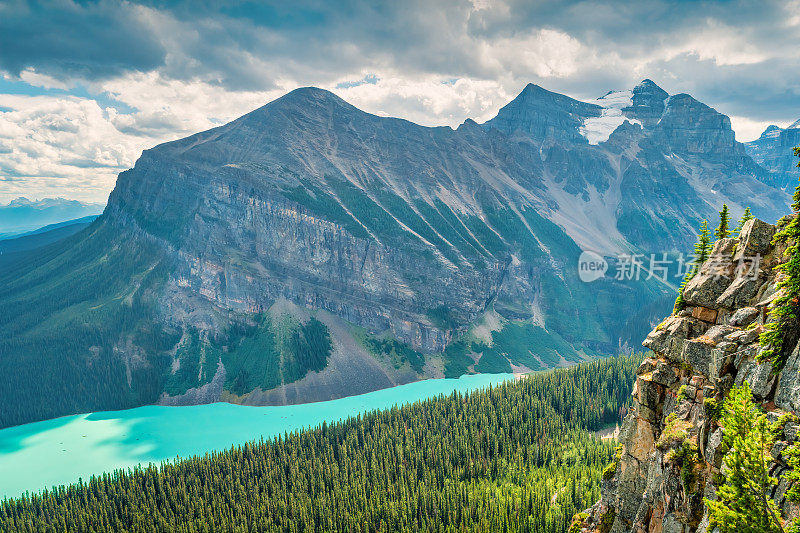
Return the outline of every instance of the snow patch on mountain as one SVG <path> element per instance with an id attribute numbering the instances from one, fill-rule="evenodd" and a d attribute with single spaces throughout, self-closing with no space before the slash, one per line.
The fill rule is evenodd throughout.
<path id="1" fill-rule="evenodd" d="M 642 124 L 637 120 L 626 118 L 623 114 L 623 108 L 630 107 L 633 105 L 633 93 L 629 90 L 623 91 L 611 91 L 604 96 L 596 100 L 588 102 L 603 107 L 600 117 L 592 117 L 585 119 L 580 129 L 580 133 L 589 140 L 589 144 L 595 145 L 607 141 L 612 133 L 627 120 L 632 123 Z"/>

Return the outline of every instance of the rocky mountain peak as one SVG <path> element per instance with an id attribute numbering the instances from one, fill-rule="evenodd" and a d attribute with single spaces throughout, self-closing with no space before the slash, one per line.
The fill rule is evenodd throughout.
<path id="1" fill-rule="evenodd" d="M 247 122 L 274 118 L 277 114 L 303 116 L 303 117 L 326 116 L 333 112 L 342 113 L 364 113 L 335 94 L 329 91 L 314 87 L 303 87 L 294 90 L 279 98 L 245 115 L 231 124 L 236 124 L 240 122 Z"/>
<path id="2" fill-rule="evenodd" d="M 770 172 L 771 176 L 766 182 L 783 189 L 790 190 L 794 187 L 797 181 L 796 168 L 797 163 L 792 149 L 800 144 L 800 119 L 783 129 L 774 125 L 767 127 L 758 139 L 745 143 L 746 151 L 757 163 Z"/>
<path id="3" fill-rule="evenodd" d="M 647 77 L 639 83 L 634 89 L 634 93 L 652 93 L 654 94 L 663 93 L 665 98 L 669 94 L 665 91 L 653 81 Z"/>
<path id="4" fill-rule="evenodd" d="M 7 205 L 7 207 L 18 207 L 33 206 L 34 202 L 25 197 L 19 197 L 10 201 Z"/>
<path id="5" fill-rule="evenodd" d="M 349 107 L 353 106 L 332 92 L 327 90 L 311 86 L 296 88 L 295 89 L 267 104 L 263 107 L 271 106 L 275 107 L 280 106 L 288 107 L 298 105 L 305 105 L 309 104 L 316 105 L 339 105 Z"/>
<path id="6" fill-rule="evenodd" d="M 646 78 L 636 86 L 632 92 L 632 102 L 631 106 L 624 109 L 625 115 L 639 121 L 646 127 L 652 127 L 659 121 L 664 110 L 664 102 L 670 95 L 651 80 Z"/>
<path id="7" fill-rule="evenodd" d="M 761 139 L 768 138 L 774 138 L 780 135 L 780 133 L 783 129 L 775 125 L 769 125 L 762 133 L 760 137 Z"/>
<path id="8" fill-rule="evenodd" d="M 532 83 L 527 85 L 517 97 L 499 111 L 496 117 L 483 124 L 486 129 L 495 128 L 507 134 L 522 132 L 530 135 L 536 139 L 553 138 L 573 141 L 586 142 L 578 130 L 586 118 L 600 116 L 602 107 L 598 105 L 579 101 L 565 95 L 549 91 Z"/>
<path id="9" fill-rule="evenodd" d="M 718 159 L 729 159 L 741 157 L 744 153 L 743 147 L 736 142 L 729 117 L 698 101 L 690 95 L 684 93 L 670 96 L 666 99 L 664 111 L 655 129 L 657 142 L 662 142 L 674 152 L 690 155 L 701 154 Z"/>

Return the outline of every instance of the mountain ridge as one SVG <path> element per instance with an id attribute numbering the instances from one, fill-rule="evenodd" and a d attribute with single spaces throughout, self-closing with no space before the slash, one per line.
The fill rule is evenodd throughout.
<path id="1" fill-rule="evenodd" d="M 8 237 L 39 229 L 47 225 L 59 223 L 86 216 L 99 215 L 103 209 L 103 205 L 98 203 L 89 203 L 61 198 L 46 198 L 34 201 L 24 197 L 18 197 L 4 205 L 0 205 L 0 237 Z"/>
<path id="2" fill-rule="evenodd" d="M 746 150 L 751 157 L 770 172 L 770 178 L 766 181 L 776 187 L 786 190 L 792 190 L 796 184 L 796 162 L 793 151 L 794 147 L 800 145 L 800 118 L 785 128 L 772 125 L 767 127 L 758 139 L 745 143 Z"/>
<path id="3" fill-rule="evenodd" d="M 430 127 L 365 113 L 323 89 L 301 88 L 222 126 L 145 150 L 133 168 L 120 174 L 103 215 L 82 233 L 42 250 L 40 259 L 0 273 L 0 324 L 15 336 L 0 347 L 19 357 L 0 358 L 1 391 L 20 390 L 20 380 L 9 376 L 13 361 L 32 373 L 44 363 L 26 353 L 47 353 L 57 342 L 55 332 L 77 339 L 62 358 L 73 370 L 57 383 L 44 371 L 48 394 L 25 389 L 2 425 L 24 420 L 29 395 L 34 396 L 38 417 L 152 402 L 229 401 L 240 403 L 283 403 L 351 394 L 353 361 L 372 372 L 358 390 L 427 377 L 456 376 L 466 372 L 528 371 L 569 364 L 634 346 L 673 299 L 672 284 L 654 279 L 616 279 L 612 272 L 590 284 L 579 280 L 577 266 L 582 250 L 601 252 L 615 268 L 617 253 L 672 254 L 689 249 L 701 219 L 714 217 L 725 200 L 737 215 L 747 204 L 761 217 L 777 219 L 789 196 L 762 183 L 760 171 L 735 140 L 728 118 L 686 96 L 664 97 L 655 83 L 642 83 L 631 91 L 604 106 L 578 101 L 531 84 L 486 124 L 467 121 L 458 128 Z M 586 121 L 603 117 L 616 126 L 606 140 L 593 144 L 580 132 Z M 91 404 L 69 384 L 100 379 L 107 383 Z M 47 394 L 71 396 L 72 402 L 59 412 L 48 406 Z M 624 316 L 615 309 L 634 306 L 638 312 Z M 94 282 L 87 288 L 79 284 L 89 274 Z"/>

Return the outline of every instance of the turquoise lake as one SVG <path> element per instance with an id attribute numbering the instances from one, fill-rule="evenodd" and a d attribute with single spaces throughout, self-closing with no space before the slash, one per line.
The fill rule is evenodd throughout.
<path id="1" fill-rule="evenodd" d="M 182 407 L 150 406 L 120 411 L 100 412 L 70 416 L 0 430 L 0 498 L 18 496 L 27 491 L 34 492 L 57 485 L 75 482 L 80 478 L 86 480 L 93 475 L 143 464 L 202 454 L 263 437 L 267 439 L 283 433 L 344 419 L 359 413 L 410 403 L 454 391 L 467 392 L 512 379 L 512 374 L 465 375 L 458 379 L 431 379 L 351 397 L 316 403 L 287 406 L 253 407 L 222 403 Z"/>

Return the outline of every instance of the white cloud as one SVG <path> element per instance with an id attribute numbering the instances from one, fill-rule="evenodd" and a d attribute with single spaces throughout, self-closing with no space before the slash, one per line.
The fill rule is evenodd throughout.
<path id="1" fill-rule="evenodd" d="M 60 190 L 59 195 L 92 200 L 104 201 L 113 184 L 117 173 L 132 164 L 151 139 L 122 133 L 109 121 L 109 114 L 93 100 L 74 97 L 31 96 L 0 94 L 0 108 L 7 109 L 0 114 L 0 149 L 3 153 L 0 161 L 0 202 L 16 197 L 22 187 L 26 195 L 33 197 L 44 197 L 47 191 Z"/>
<path id="2" fill-rule="evenodd" d="M 71 96 L 33 96 L 0 94 L 0 129 L 0 203 L 22 195 L 37 198 L 55 195 L 94 201 L 105 201 L 116 180 L 117 174 L 133 165 L 144 149 L 219 125 L 229 121 L 283 94 L 283 90 L 263 93 L 232 92 L 206 83 L 166 80 L 154 73 L 128 75 L 93 88 L 133 108 L 134 113 L 121 113 L 110 107 L 103 108 L 96 100 Z"/>
<path id="3" fill-rule="evenodd" d="M 753 120 L 747 117 L 730 115 L 732 128 L 736 133 L 736 140 L 740 142 L 746 142 L 751 141 L 759 137 L 764 130 L 773 123 L 763 121 Z M 775 124 L 781 127 L 787 126 L 789 122 Z"/>
<path id="4" fill-rule="evenodd" d="M 49 89 L 59 89 L 66 90 L 72 88 L 72 84 L 63 80 L 60 80 L 50 76 L 36 72 L 33 68 L 28 68 L 20 73 L 19 78 L 30 85 L 36 87 L 41 87 Z"/>
<path id="5" fill-rule="evenodd" d="M 260 92 L 241 92 L 229 91 L 220 86 L 200 81 L 183 81 L 166 79 L 156 72 L 132 74 L 96 85 L 95 89 L 106 93 L 114 99 L 137 110 L 133 114 L 113 114 L 110 120 L 119 130 L 159 138 L 175 138 L 207 129 L 229 121 L 276 98 L 285 93 L 285 89 Z"/>
<path id="6" fill-rule="evenodd" d="M 561 78 L 575 73 L 580 65 L 592 60 L 590 51 L 585 49 L 578 40 L 566 33 L 551 29 L 544 29 L 521 35 L 476 42 L 478 60 L 497 75 L 506 76 L 510 72 L 517 76 L 535 76 L 543 78 Z"/>
<path id="7" fill-rule="evenodd" d="M 455 128 L 467 118 L 484 121 L 494 116 L 499 108 L 507 103 L 513 95 L 506 91 L 500 82 L 495 81 L 464 79 L 452 80 L 430 77 L 418 80 L 411 80 L 398 76 L 393 76 L 378 79 L 376 83 L 367 83 L 344 89 L 330 88 L 339 96 L 363 110 L 377 115 L 401 117 L 423 125 L 432 126 L 448 125 Z"/>
<path id="8" fill-rule="evenodd" d="M 701 61 L 712 60 L 717 66 L 747 65 L 761 62 L 767 59 L 770 55 L 767 50 L 760 49 L 753 40 L 748 38 L 746 30 L 740 27 L 734 28 L 709 18 L 703 28 L 691 28 L 678 38 L 674 44 L 666 44 L 661 53 L 664 59 L 670 60 L 681 54 L 693 54 Z"/>

